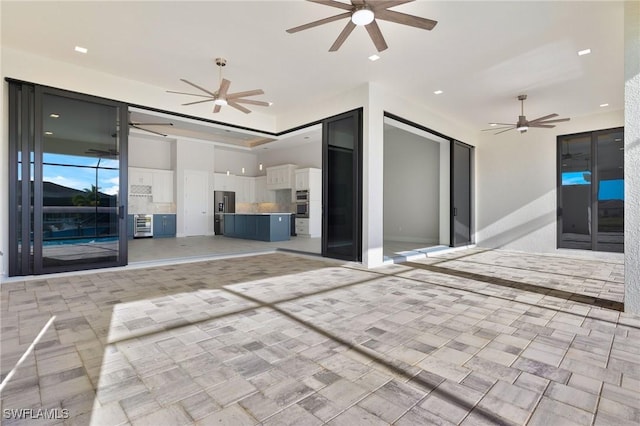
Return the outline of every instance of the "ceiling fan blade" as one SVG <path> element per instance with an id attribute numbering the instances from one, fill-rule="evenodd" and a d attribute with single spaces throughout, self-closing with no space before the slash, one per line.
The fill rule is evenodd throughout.
<path id="1" fill-rule="evenodd" d="M 218 97 L 224 99 L 226 98 L 227 92 L 231 83 L 229 80 L 223 78 L 221 82 L 220 87 L 218 91 Z"/>
<path id="2" fill-rule="evenodd" d="M 352 5 L 356 6 L 360 6 L 365 4 L 364 1 L 365 0 L 351 0 Z"/>
<path id="3" fill-rule="evenodd" d="M 132 123 L 131 127 L 136 128 L 136 129 L 148 132 L 165 137 L 168 135 L 155 131 L 147 129 L 145 129 L 136 125 L 133 125 Z"/>
<path id="4" fill-rule="evenodd" d="M 307 0 L 310 2 L 316 3 L 328 6 L 330 6 L 346 10 L 352 10 L 353 6 L 351 5 L 332 0 Z"/>
<path id="5" fill-rule="evenodd" d="M 366 29 L 376 48 L 378 52 L 380 52 L 388 48 L 388 47 L 377 23 L 374 19 L 371 23 L 365 26 Z"/>
<path id="6" fill-rule="evenodd" d="M 503 123 L 493 122 L 488 124 L 491 124 L 489 125 L 494 124 L 500 126 L 516 126 L 516 124 L 512 123 Z"/>
<path id="7" fill-rule="evenodd" d="M 344 18 L 351 17 L 351 12 L 346 12 L 341 14 L 319 20 L 309 23 L 292 28 L 286 30 L 287 33 L 294 33 L 311 28 L 321 25 L 339 20 Z"/>
<path id="8" fill-rule="evenodd" d="M 552 114 L 551 114 L 529 121 L 529 123 L 533 123 L 543 121 L 548 119 L 553 118 L 558 116 L 558 114 L 554 113 Z"/>
<path id="9" fill-rule="evenodd" d="M 204 97 L 210 97 L 209 95 L 195 94 L 183 92 L 173 91 L 168 90 L 165 92 L 175 94 L 180 94 L 193 96 Z"/>
<path id="10" fill-rule="evenodd" d="M 369 4 L 369 7 L 375 12 L 381 9 L 386 9 L 390 7 L 393 7 L 408 3 L 415 1 L 416 0 L 390 0 L 388 1 L 381 1 L 373 2 Z"/>
<path id="11" fill-rule="evenodd" d="M 149 126 L 147 125 L 160 126 L 172 126 L 175 124 L 166 122 L 162 123 L 146 122 L 143 123 L 141 122 L 130 122 L 129 125 L 134 126 L 138 126 L 142 125 Z"/>
<path id="12" fill-rule="evenodd" d="M 228 101 L 228 105 L 241 111 L 247 114 L 252 112 L 248 109 L 237 103 L 233 101 Z"/>
<path id="13" fill-rule="evenodd" d="M 216 104 L 214 107 L 213 112 L 213 113 L 217 113 L 220 112 L 221 108 L 221 105 Z"/>
<path id="14" fill-rule="evenodd" d="M 495 135 L 497 135 L 505 132 L 508 131 L 512 130 L 516 128 L 516 126 L 513 127 L 509 128 L 508 128 L 505 130 L 503 130 L 499 132 L 495 133 Z"/>
<path id="15" fill-rule="evenodd" d="M 536 128 L 553 128 L 556 126 L 554 125 L 549 125 L 538 123 L 529 123 L 529 127 Z"/>
<path id="16" fill-rule="evenodd" d="M 494 131 L 498 130 L 505 129 L 513 127 L 513 125 L 510 125 L 506 127 L 493 127 L 485 129 L 480 130 L 482 131 Z"/>
<path id="17" fill-rule="evenodd" d="M 216 95 L 216 94 L 210 91 L 191 82 L 185 79 L 179 79 L 182 81 L 210 95 L 215 97 Z"/>
<path id="18" fill-rule="evenodd" d="M 339 49 L 346 39 L 349 36 L 356 26 L 350 19 L 348 22 L 333 44 L 330 48 L 329 51 L 331 52 L 336 51 Z"/>
<path id="19" fill-rule="evenodd" d="M 202 100 L 186 103 L 180 104 L 183 106 L 192 105 L 201 103 L 214 101 L 216 99 L 210 98 L 208 99 Z"/>
<path id="20" fill-rule="evenodd" d="M 437 21 L 398 12 L 386 9 L 384 9 L 375 11 L 375 18 L 400 24 L 411 26 L 422 29 L 431 30 L 437 25 Z"/>
<path id="21" fill-rule="evenodd" d="M 242 92 L 238 92 L 229 94 L 227 94 L 226 99 L 229 100 L 235 100 L 238 98 L 243 98 L 248 96 L 252 96 L 261 95 L 265 92 L 261 89 L 254 89 L 256 90 L 251 90 Z"/>
<path id="22" fill-rule="evenodd" d="M 254 105 L 263 106 L 270 106 L 269 102 L 255 100 L 247 99 L 233 99 L 233 102 L 238 103 L 250 104 Z"/>
<path id="23" fill-rule="evenodd" d="M 533 124 L 545 124 L 563 122 L 570 121 L 570 118 L 563 118 L 561 119 L 547 120 L 535 123 Z"/>

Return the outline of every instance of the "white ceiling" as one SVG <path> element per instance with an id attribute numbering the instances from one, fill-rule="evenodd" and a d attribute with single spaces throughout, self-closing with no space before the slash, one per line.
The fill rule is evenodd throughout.
<path id="1" fill-rule="evenodd" d="M 609 111 L 623 109 L 623 2 L 561 1 L 467 1 L 416 1 L 393 9 L 439 21 L 433 32 L 382 21 L 378 22 L 389 47 L 375 63 L 366 59 L 376 51 L 364 28 L 356 28 L 338 52 L 327 52 L 346 22 L 342 20 L 294 34 L 285 33 L 286 29 L 343 12 L 334 8 L 303 1 L 236 1 L 48 2 L 2 1 L 2 45 L 54 58 L 157 86 L 161 90 L 192 91 L 178 79 L 183 78 L 214 90 L 218 83 L 218 71 L 213 58 L 223 57 L 229 60 L 223 75 L 232 82 L 232 92 L 263 88 L 266 95 L 251 98 L 274 102 L 272 107 L 248 106 L 252 109 L 278 116 L 318 100 L 334 96 L 367 82 L 383 86 L 408 99 L 418 99 L 432 110 L 481 130 L 490 122 L 515 122 L 521 109 L 515 96 L 526 92 L 525 113 L 530 120 L 554 112 L 563 117 L 577 117 L 605 111 L 599 105 L 607 102 Z M 178 104 L 194 100 L 180 95 L 164 94 Z M 76 44 L 90 49 L 86 56 L 73 51 Z M 591 48 L 592 54 L 578 57 L 577 50 Z M 422 123 L 437 130 L 438 123 Z M 184 107 L 183 114 L 190 114 L 190 107 Z"/>

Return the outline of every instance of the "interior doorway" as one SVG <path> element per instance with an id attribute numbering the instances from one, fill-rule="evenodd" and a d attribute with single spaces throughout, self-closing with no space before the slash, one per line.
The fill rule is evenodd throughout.
<path id="1" fill-rule="evenodd" d="M 384 122 L 384 186 L 383 252 L 385 260 L 395 259 L 446 248 L 450 245 L 450 141 L 451 140 L 385 115 Z"/>
<path id="2" fill-rule="evenodd" d="M 209 232 L 208 195 L 208 174 L 206 171 L 192 170 L 185 170 L 184 175 L 184 236 L 207 235 Z"/>

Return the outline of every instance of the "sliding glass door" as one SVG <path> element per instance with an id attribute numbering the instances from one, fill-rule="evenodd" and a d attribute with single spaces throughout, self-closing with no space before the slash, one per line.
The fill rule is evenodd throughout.
<path id="1" fill-rule="evenodd" d="M 361 148 L 362 144 L 361 131 L 362 126 L 361 109 L 340 115 L 323 121 L 323 211 L 322 256 L 354 261 L 361 261 L 362 243 L 361 239 L 362 195 L 362 185 L 361 181 L 362 171 Z"/>
<path id="2" fill-rule="evenodd" d="M 126 174 L 122 172 L 125 159 L 121 153 L 126 151 L 127 115 L 126 106 L 118 103 L 43 87 L 12 83 L 10 93 L 10 108 L 11 158 L 15 163 L 11 178 L 16 189 L 11 196 L 11 220 L 15 225 L 11 248 L 10 275 L 40 274 L 121 265 L 126 264 L 126 228 L 125 224 Z"/>
<path id="3" fill-rule="evenodd" d="M 558 137 L 558 247 L 563 248 L 584 249 L 601 251 L 624 252 L 624 137 L 622 128 L 606 130 Z"/>

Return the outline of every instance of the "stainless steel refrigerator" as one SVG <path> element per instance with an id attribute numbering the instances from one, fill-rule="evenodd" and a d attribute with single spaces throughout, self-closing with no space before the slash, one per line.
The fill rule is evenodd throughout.
<path id="1" fill-rule="evenodd" d="M 214 207 L 215 211 L 214 218 L 214 231 L 215 235 L 224 235 L 224 217 L 223 213 L 235 213 L 235 192 L 229 191 L 214 191 Z"/>

